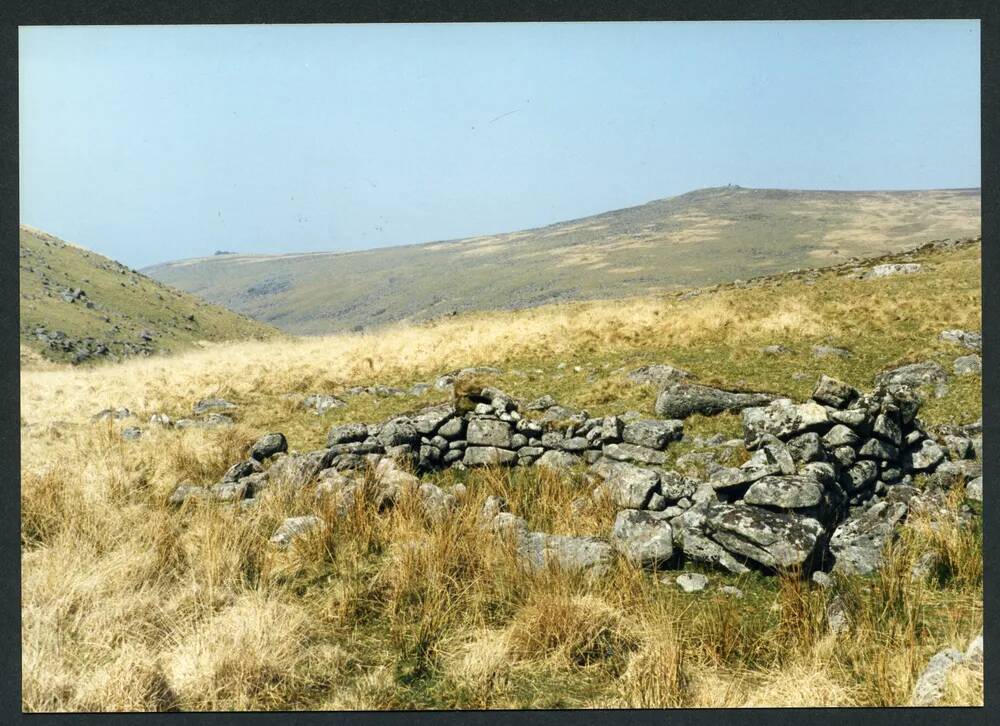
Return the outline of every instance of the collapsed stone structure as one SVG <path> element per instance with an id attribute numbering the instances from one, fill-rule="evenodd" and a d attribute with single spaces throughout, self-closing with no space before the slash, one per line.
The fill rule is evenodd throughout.
<path id="1" fill-rule="evenodd" d="M 658 397 L 657 410 L 698 410 L 697 401 L 717 410 L 742 410 L 743 444 L 749 457 L 741 466 L 713 466 L 700 478 L 667 467 L 669 445 L 683 438 L 684 426 L 680 419 L 647 419 L 636 413 L 595 418 L 583 411 L 560 406 L 549 395 L 523 405 L 495 387 L 464 387 L 451 401 L 377 424 L 349 423 L 331 428 L 325 449 L 303 454 L 289 454 L 282 434 L 270 434 L 253 446 L 249 460 L 235 464 L 215 487 L 180 486 L 171 499 L 176 505 L 195 495 L 250 504 L 275 478 L 301 486 L 317 481 L 317 497 L 332 496 L 342 511 L 355 497 L 362 472 L 372 467 L 379 490 L 379 504 L 389 505 L 407 487 L 417 493 L 429 516 L 446 517 L 461 495 L 421 481 L 418 475 L 447 467 L 540 465 L 561 469 L 586 466 L 593 497 L 609 499 L 620 509 L 609 537 L 562 537 L 528 530 L 524 520 L 507 511 L 503 501 L 489 500 L 483 514 L 485 529 L 514 535 L 525 563 L 538 567 L 554 559 L 566 568 L 602 570 L 615 552 L 641 567 L 665 567 L 685 559 L 712 564 L 734 572 L 833 569 L 847 573 L 869 573 L 880 565 L 882 549 L 920 494 L 912 477 L 936 471 L 973 478 L 978 465 L 964 467 L 948 460 L 974 457 L 982 443 L 954 431 L 943 444 L 931 439 L 917 418 L 920 400 L 911 388 L 887 377 L 868 395 L 824 375 L 806 404 L 759 394 L 734 394 L 680 381 L 672 382 Z M 294 535 L 320 525 L 319 518 L 294 518 L 274 541 L 283 547 Z M 268 470 L 259 462 L 276 457 Z"/>

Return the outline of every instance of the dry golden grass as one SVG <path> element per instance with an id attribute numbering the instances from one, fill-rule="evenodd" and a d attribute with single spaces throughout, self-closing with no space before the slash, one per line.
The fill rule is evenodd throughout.
<path id="1" fill-rule="evenodd" d="M 246 343 L 86 370 L 22 371 L 22 533 L 23 707 L 27 710 L 297 709 L 875 705 L 904 704 L 927 658 L 944 646 L 963 647 L 982 627 L 982 537 L 977 528 L 913 516 L 877 577 L 840 583 L 852 626 L 837 636 L 826 632 L 826 592 L 799 579 L 713 574 L 709 590 L 692 596 L 620 562 L 596 581 L 554 570 L 532 575 L 519 567 L 510 543 L 484 534 L 478 514 L 487 495 L 500 494 L 535 529 L 565 534 L 606 534 L 615 514 L 609 504 L 592 503 L 575 512 L 571 503 L 589 492 L 578 476 L 537 470 L 471 472 L 456 516 L 430 522 L 413 499 L 380 514 L 369 484 L 344 518 L 315 501 L 312 489 L 273 485 L 251 510 L 205 501 L 170 509 L 165 501 L 178 482 L 213 483 L 260 432 L 279 427 L 303 450 L 323 434 L 329 422 L 296 409 L 283 395 L 376 382 L 403 383 L 471 364 L 546 368 L 539 378 L 525 377 L 518 395 L 550 389 L 579 403 L 621 410 L 653 395 L 608 371 L 596 384 L 555 362 L 593 360 L 593 369 L 658 360 L 680 361 L 706 379 L 786 386 L 790 366 L 805 366 L 811 344 L 851 340 L 857 359 L 841 364 L 846 378 L 867 379 L 883 364 L 934 342 L 943 327 L 979 327 L 977 262 L 962 254 L 933 256 L 934 272 L 866 287 L 862 281 L 835 278 L 838 294 L 797 281 L 755 288 L 726 289 L 685 300 L 658 298 L 465 317 L 417 328 L 278 343 Z M 182 416 L 198 398 L 219 395 L 240 403 L 237 426 L 214 430 L 161 430 L 149 425 L 139 442 L 120 439 L 121 422 L 89 423 L 89 416 L 107 406 L 127 405 L 144 420 L 156 410 Z M 284 517 L 312 513 L 322 516 L 325 527 L 285 553 L 268 547 L 267 540 Z M 982 702 L 981 674 L 956 670 L 945 699 L 950 704 Z M 777 341 L 798 347 L 799 357 L 768 370 L 750 349 Z M 978 378 L 936 404 L 941 415 L 978 402 Z M 692 430 L 733 432 L 733 417 L 689 421 Z M 911 579 L 910 569 L 928 551 L 936 562 L 928 578 Z M 359 401 L 343 415 L 365 416 L 376 410 Z M 718 591 L 732 583 L 746 594 L 738 600 Z M 886 304 L 894 292 L 909 292 L 903 307 Z M 442 473 L 437 481 L 446 487 L 462 477 Z M 961 502 L 956 490 L 948 506 L 955 512 Z"/>

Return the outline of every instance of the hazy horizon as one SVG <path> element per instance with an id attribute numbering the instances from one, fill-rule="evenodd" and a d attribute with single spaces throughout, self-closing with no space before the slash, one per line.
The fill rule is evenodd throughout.
<path id="1" fill-rule="evenodd" d="M 539 227 L 707 188 L 724 186 L 835 191 L 894 191 L 980 188 L 979 25 L 976 21 L 826 21 L 822 22 L 618 23 L 346 26 L 22 27 L 20 34 L 21 221 L 135 267 L 229 250 L 244 254 L 341 252 L 455 239 Z"/>

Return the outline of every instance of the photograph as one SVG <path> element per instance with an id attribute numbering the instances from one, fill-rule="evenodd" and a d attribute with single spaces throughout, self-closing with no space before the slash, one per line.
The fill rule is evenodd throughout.
<path id="1" fill-rule="evenodd" d="M 982 116 L 981 20 L 975 19 L 698 20 L 164 24 L 21 24 L 16 28 L 11 230 L 19 222 L 17 297 L 19 404 L 19 505 L 13 499 L 11 590 L 20 619 L 9 637 L 22 714 L 121 712 L 331 712 L 697 709 L 812 708 L 967 707 L 948 712 L 980 717 L 984 703 Z"/>

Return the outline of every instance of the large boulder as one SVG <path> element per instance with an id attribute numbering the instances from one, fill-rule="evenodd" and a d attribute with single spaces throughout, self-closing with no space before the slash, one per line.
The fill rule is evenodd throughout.
<path id="1" fill-rule="evenodd" d="M 670 419 L 683 419 L 693 414 L 712 415 L 727 411 L 734 412 L 750 407 L 765 405 L 773 399 L 771 395 L 760 393 L 748 393 L 734 392 L 682 381 L 671 384 L 658 395 L 654 410 L 658 416 Z"/>
<path id="2" fill-rule="evenodd" d="M 884 547 L 894 534 L 896 527 L 907 513 L 907 505 L 902 502 L 879 501 L 856 516 L 850 518 L 837 527 L 830 539 L 829 548 L 835 559 L 834 570 L 844 574 L 868 574 L 881 567 Z"/>
<path id="3" fill-rule="evenodd" d="M 622 553 L 630 562 L 645 567 L 655 567 L 669 560 L 673 553 L 672 533 L 669 521 L 661 513 L 644 512 L 626 508 L 618 513 L 612 531 L 612 541 L 616 549 Z"/>
<path id="4" fill-rule="evenodd" d="M 750 559 L 770 569 L 785 569 L 803 566 L 812 558 L 825 531 L 822 525 L 814 519 L 787 513 L 778 513 L 752 506 L 739 504 L 721 504 L 710 508 L 705 525 L 709 536 L 732 553 Z"/>

